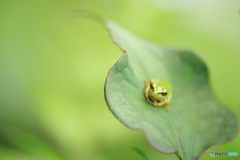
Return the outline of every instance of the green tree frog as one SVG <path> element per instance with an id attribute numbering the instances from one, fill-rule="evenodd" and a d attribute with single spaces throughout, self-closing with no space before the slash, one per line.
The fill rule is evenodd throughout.
<path id="1" fill-rule="evenodd" d="M 145 82 L 146 87 L 145 91 L 145 95 L 148 102 L 155 106 L 159 107 L 163 106 L 165 111 L 169 110 L 168 109 L 168 105 L 170 102 L 172 94 L 172 88 L 171 84 L 170 84 L 165 80 L 150 80 Z"/>

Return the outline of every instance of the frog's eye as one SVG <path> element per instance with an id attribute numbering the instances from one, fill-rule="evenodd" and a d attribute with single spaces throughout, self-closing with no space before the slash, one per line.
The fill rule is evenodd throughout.
<path id="1" fill-rule="evenodd" d="M 166 96 L 167 94 L 167 92 L 163 93 L 162 92 L 162 96 Z"/>
<path id="2" fill-rule="evenodd" d="M 162 96 L 166 96 L 167 94 L 167 92 L 159 92 L 156 94 L 161 94 Z"/>
<path id="3" fill-rule="evenodd" d="M 150 87 L 154 92 L 154 88 L 151 82 Z"/>

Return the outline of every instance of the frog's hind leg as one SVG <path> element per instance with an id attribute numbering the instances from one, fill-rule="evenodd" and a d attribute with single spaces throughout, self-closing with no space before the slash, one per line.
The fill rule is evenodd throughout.
<path id="1" fill-rule="evenodd" d="M 148 80 L 150 81 L 145 81 L 145 86 L 149 86 L 151 83 L 155 83 L 160 81 L 158 80 Z"/>
<path id="2" fill-rule="evenodd" d="M 151 104 L 155 106 L 158 106 L 158 104 L 156 100 L 147 92 L 145 92 L 145 94 L 147 101 Z"/>

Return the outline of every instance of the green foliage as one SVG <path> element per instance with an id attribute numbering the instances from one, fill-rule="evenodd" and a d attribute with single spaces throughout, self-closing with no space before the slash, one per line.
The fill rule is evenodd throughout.
<path id="1" fill-rule="evenodd" d="M 235 137 L 238 131 L 237 121 L 235 116 L 226 108 L 216 100 L 209 86 L 207 66 L 197 55 L 190 51 L 178 49 L 164 48 L 152 42 L 137 37 L 114 23 L 107 21 L 106 26 L 110 31 L 112 37 L 119 47 L 126 52 L 113 67 L 109 71 L 105 86 L 105 94 L 106 100 L 110 109 L 117 118 L 129 128 L 143 130 L 146 134 L 147 138 L 153 147 L 162 152 L 168 153 L 179 152 L 180 157 L 184 160 L 188 160 L 197 159 L 201 154 L 214 145 L 229 141 Z M 148 103 L 144 96 L 144 82 L 151 79 L 165 79 L 171 83 L 173 87 L 173 91 L 172 100 L 169 106 L 169 111 L 165 112 L 162 107 L 155 107 Z"/>

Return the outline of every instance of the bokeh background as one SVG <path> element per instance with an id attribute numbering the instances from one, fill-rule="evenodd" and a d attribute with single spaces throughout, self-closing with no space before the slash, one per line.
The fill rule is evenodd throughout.
<path id="1" fill-rule="evenodd" d="M 240 87 L 240 18 L 239 14 L 240 2 L 236 0 L 114 0 L 71 0 L 67 1 L 61 0 L 11 0 L 0 2 L 0 160 L 59 160 L 63 159 L 78 160 L 138 160 L 142 159 L 130 147 L 138 147 L 152 160 L 177 159 L 174 154 L 163 154 L 156 151 L 149 145 L 142 132 L 128 129 L 115 118 L 108 109 L 105 102 L 103 89 L 106 76 L 109 69 L 123 53 L 111 40 L 105 28 L 97 21 L 82 17 L 70 17 L 70 12 L 78 9 L 92 11 L 106 18 L 114 21 L 138 35 L 168 47 L 191 49 L 198 53 L 206 62 L 209 68 L 210 82 L 216 97 L 232 111 L 239 118 L 240 109 L 239 105 Z M 221 152 L 237 152 L 240 156 L 240 135 L 232 142 L 212 148 L 210 151 Z M 210 157 L 208 151 L 201 160 L 208 160 L 237 159 L 237 157 Z"/>

